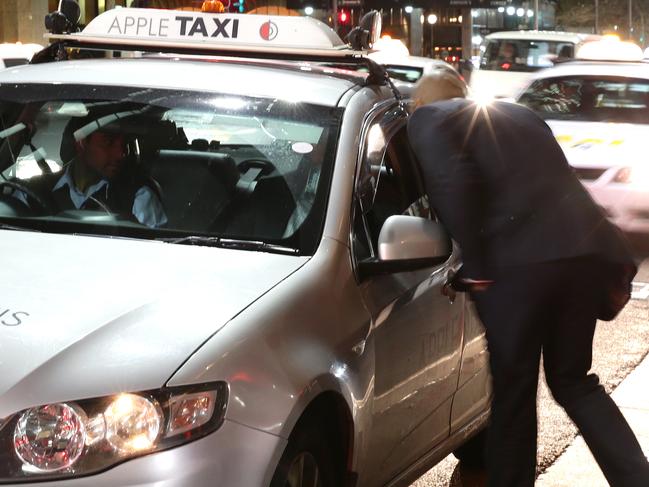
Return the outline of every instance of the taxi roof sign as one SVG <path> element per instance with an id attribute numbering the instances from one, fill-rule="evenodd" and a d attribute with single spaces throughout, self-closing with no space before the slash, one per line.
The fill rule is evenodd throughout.
<path id="1" fill-rule="evenodd" d="M 121 8 L 106 11 L 93 19 L 80 34 L 49 34 L 48 39 L 65 39 L 117 45 L 121 44 L 151 46 L 160 45 L 182 47 L 199 45 L 204 48 L 247 50 L 260 50 L 327 51 L 347 49 L 347 46 L 333 30 L 321 21 L 308 17 L 254 15 L 222 13 L 218 14 L 197 12 L 128 8 Z"/>
<path id="2" fill-rule="evenodd" d="M 643 60 L 643 53 L 641 48 L 637 45 L 628 41 L 621 41 L 616 37 L 604 37 L 602 40 L 587 42 L 580 47 L 577 52 L 575 58 L 579 60 L 596 61 L 629 61 L 634 62 Z"/>

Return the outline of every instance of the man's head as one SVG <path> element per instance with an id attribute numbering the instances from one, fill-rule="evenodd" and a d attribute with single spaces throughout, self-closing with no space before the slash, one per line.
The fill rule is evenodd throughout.
<path id="1" fill-rule="evenodd" d="M 517 49 L 515 44 L 508 42 L 506 42 L 501 45 L 500 57 L 507 60 L 514 61 L 517 55 Z"/>
<path id="2" fill-rule="evenodd" d="M 459 74 L 453 73 L 447 70 L 437 69 L 425 75 L 419 80 L 415 86 L 413 97 L 415 108 L 420 106 L 438 101 L 455 98 L 466 98 L 468 91 L 467 85 L 462 79 Z"/>
<path id="3" fill-rule="evenodd" d="M 115 178 L 122 170 L 125 160 L 125 151 L 126 147 L 124 135 L 116 132 L 104 131 L 99 130 L 93 132 L 83 139 L 76 141 L 75 145 L 77 152 L 77 161 L 81 163 L 101 177 L 109 180 Z"/>
<path id="4" fill-rule="evenodd" d="M 115 178 L 121 171 L 125 163 L 126 139 L 111 110 L 110 114 L 94 113 L 81 117 L 73 117 L 66 126 L 63 135 L 60 155 L 64 164 L 72 162 L 75 170 L 75 174 L 90 182 L 104 178 L 109 180 Z"/>

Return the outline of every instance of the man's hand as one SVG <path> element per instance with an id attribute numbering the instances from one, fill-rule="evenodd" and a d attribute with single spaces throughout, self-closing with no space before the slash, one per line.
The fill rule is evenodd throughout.
<path id="1" fill-rule="evenodd" d="M 485 279 L 458 278 L 454 281 L 452 285 L 456 290 L 464 292 L 481 292 L 486 291 L 489 287 L 494 281 Z"/>

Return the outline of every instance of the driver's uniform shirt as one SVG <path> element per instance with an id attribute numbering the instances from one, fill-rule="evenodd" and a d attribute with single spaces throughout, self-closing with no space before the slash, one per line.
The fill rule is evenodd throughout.
<path id="1" fill-rule="evenodd" d="M 69 198 L 76 209 L 83 209 L 89 201 L 91 202 L 111 213 L 111 209 L 101 202 L 106 200 L 110 184 L 108 180 L 102 179 L 88 188 L 86 192 L 82 192 L 77 188 L 72 179 L 69 166 L 61 177 L 52 188 L 52 193 L 62 189 L 67 186 Z M 131 211 L 136 220 L 140 223 L 149 227 L 154 228 L 161 227 L 167 223 L 167 218 L 163 208 L 162 204 L 151 188 L 145 185 L 137 189 L 133 198 L 133 203 Z M 27 205 L 27 196 L 21 192 L 17 192 L 15 196 Z M 105 197 L 94 197 L 102 191 L 105 193 Z"/>

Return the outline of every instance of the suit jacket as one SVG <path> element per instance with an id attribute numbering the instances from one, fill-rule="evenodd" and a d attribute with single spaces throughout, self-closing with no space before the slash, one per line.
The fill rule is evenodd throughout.
<path id="1" fill-rule="evenodd" d="M 552 261 L 583 256 L 601 256 L 606 260 L 623 263 L 632 262 L 626 243 L 618 229 L 608 222 L 600 207 L 596 205 L 574 174 L 547 124 L 528 108 L 511 103 L 496 102 L 485 107 L 464 99 L 454 99 L 434 103 L 417 109 L 408 121 L 408 132 L 411 144 L 419 161 L 430 202 L 443 224 L 462 249 L 464 262 L 463 277 L 487 278 L 503 267 Z"/>

